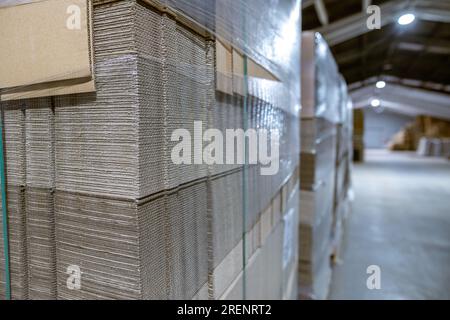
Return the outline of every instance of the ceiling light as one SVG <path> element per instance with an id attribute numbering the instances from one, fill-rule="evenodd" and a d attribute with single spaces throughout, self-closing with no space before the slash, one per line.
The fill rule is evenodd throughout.
<path id="1" fill-rule="evenodd" d="M 376 108 L 380 106 L 381 105 L 381 101 L 378 99 L 372 99 L 371 102 L 370 101 L 372 107 Z"/>
<path id="2" fill-rule="evenodd" d="M 403 25 L 408 25 L 412 23 L 415 19 L 415 15 L 411 13 L 408 13 L 403 15 L 398 18 L 398 24 Z"/>
<path id="3" fill-rule="evenodd" d="M 376 83 L 376 87 L 379 89 L 382 89 L 386 87 L 386 82 L 384 81 L 379 81 Z"/>

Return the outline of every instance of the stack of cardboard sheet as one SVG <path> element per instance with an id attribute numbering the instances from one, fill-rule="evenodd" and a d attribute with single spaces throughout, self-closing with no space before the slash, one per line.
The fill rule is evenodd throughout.
<path id="1" fill-rule="evenodd" d="M 274 198 L 253 227 L 246 233 L 245 242 L 246 252 L 244 261 L 242 255 L 241 248 L 244 244 L 240 242 L 235 251 L 225 259 L 229 265 L 231 259 L 237 260 L 241 265 L 237 275 L 232 278 L 229 275 L 220 279 L 231 281 L 225 290 L 220 290 L 224 286 L 215 288 L 219 298 L 228 300 L 251 299 L 297 299 L 298 243 L 299 205 L 299 188 L 298 174 L 290 177 L 288 181 Z M 226 274 L 225 267 L 219 266 L 216 271 L 222 276 Z"/>
<path id="2" fill-rule="evenodd" d="M 333 166 L 330 160 L 335 159 L 336 147 L 336 127 L 330 122 L 321 118 L 315 119 L 303 119 L 302 122 L 302 141 L 301 164 L 302 162 L 300 177 L 301 181 L 301 185 L 307 187 L 312 186 L 318 181 L 324 180 Z"/>
<path id="3" fill-rule="evenodd" d="M 58 217 L 57 225 L 58 235 L 58 296 L 67 299 L 82 298 L 179 299 L 191 299 L 207 281 L 207 240 L 206 201 L 205 196 L 207 183 L 203 182 L 150 198 L 136 203 L 117 200 L 98 199 L 93 197 L 60 193 L 57 198 L 58 204 L 56 209 Z M 79 265 L 83 273 L 83 287 L 79 290 L 69 290 L 65 285 L 66 267 L 70 265 Z M 73 221 L 80 221 L 77 225 Z"/>
<path id="4" fill-rule="evenodd" d="M 216 40 L 205 32 L 183 22 L 169 10 L 132 0 L 116 1 L 78 1 L 82 4 L 83 32 L 86 36 L 82 57 L 88 58 L 89 86 L 95 77 L 95 92 L 70 88 L 74 94 L 64 95 L 69 89 L 47 88 L 49 79 L 44 77 L 44 91 L 17 86 L 12 91 L 8 89 L 2 98 L 14 100 L 3 102 L 5 132 L 11 277 L 13 299 L 172 299 L 221 298 L 240 278 L 248 283 L 249 292 L 265 297 L 291 298 L 296 295 L 295 277 L 291 269 L 297 269 L 296 204 L 290 200 L 298 187 L 298 156 L 299 120 L 285 100 L 286 90 L 265 90 L 284 86 L 276 79 L 247 79 L 252 83 L 251 96 L 245 98 L 237 92 L 219 92 L 216 85 L 218 57 L 215 53 Z M 190 160 L 203 152 L 203 137 L 194 131 L 196 122 L 201 122 L 202 129 L 216 128 L 220 130 L 246 128 L 280 130 L 280 140 L 279 169 L 274 175 L 261 175 L 262 165 L 222 164 L 174 164 L 171 153 L 180 140 L 172 136 L 177 128 L 190 134 Z M 267 279 L 275 269 L 277 276 L 262 293 L 258 288 L 260 276 Z M 243 270 L 250 265 L 260 271 L 250 272 L 254 280 L 242 278 Z M 0 281 L 4 281 L 4 257 L 1 256 Z M 24 4 L 27 10 L 36 4 Z M 46 6 L 55 0 L 44 0 Z M 42 97 L 29 100 L 30 95 Z"/>
<path id="5" fill-rule="evenodd" d="M 54 276 L 56 268 L 55 223 L 53 200 L 55 183 L 54 170 L 55 161 L 54 156 L 55 141 L 54 132 L 54 111 L 52 107 L 50 98 L 35 98 L 26 103 L 25 120 L 26 150 L 26 188 L 25 195 L 26 207 L 27 251 L 28 257 L 29 299 L 56 299 L 56 280 Z"/>
<path id="6" fill-rule="evenodd" d="M 26 241 L 27 237 L 26 230 L 26 220 L 24 206 L 25 206 L 24 195 L 24 191 L 22 187 L 14 186 L 9 186 L 7 194 L 8 204 L 8 216 L 9 256 L 10 279 L 11 291 L 11 297 L 14 299 L 28 299 L 28 289 L 27 250 Z M 1 254 L 0 279 L 1 285 L 0 298 L 5 299 L 5 293 L 3 289 L 5 288 L 5 280 L 4 247 L 3 242 L 0 244 Z M 3 240 L 3 229 L 2 227 L 1 235 Z M 1 218 L 2 224 L 3 219 Z M 2 209 L 4 208 L 0 205 Z"/>
<path id="7" fill-rule="evenodd" d="M 25 183 L 25 173 L 26 169 L 25 165 L 26 157 L 25 140 L 26 142 L 25 127 L 25 113 L 26 103 L 19 101 L 12 101 L 1 103 L 4 107 L 4 112 L 3 116 L 4 122 L 4 131 L 5 141 L 9 141 L 5 147 L 6 154 L 5 155 L 5 162 L 7 163 L 6 170 L 7 183 L 16 186 L 23 186 Z"/>
<path id="8" fill-rule="evenodd" d="M 10 266 L 11 297 L 15 299 L 25 299 L 28 297 L 27 252 L 26 241 L 27 238 L 25 225 L 26 215 L 24 210 L 25 204 L 25 195 L 23 187 L 25 183 L 25 163 L 26 159 L 25 144 L 25 115 L 24 111 L 25 105 L 18 101 L 12 101 L 5 104 L 3 112 L 4 130 L 5 141 L 9 141 L 5 146 L 5 153 L 6 177 L 8 185 L 7 194 L 8 223 L 9 229 L 9 244 L 10 252 L 9 256 Z M 2 289 L 5 285 L 5 263 L 3 237 L 3 227 L 1 233 L 2 239 L 0 245 L 1 249 L 0 283 Z M 4 290 L 0 290 L 0 298 L 4 298 L 5 294 Z M 2 225 L 3 226 L 3 217 L 1 217 Z"/>
<path id="9" fill-rule="evenodd" d="M 417 149 L 419 155 L 438 156 L 446 156 L 444 141 L 450 137 L 450 122 L 446 120 L 420 115 L 422 116 L 417 116 L 415 121 L 408 124 L 392 137 L 389 143 L 389 147 L 391 150 L 412 151 L 416 151 Z"/>
<path id="10" fill-rule="evenodd" d="M 353 160 L 356 162 L 364 162 L 364 148 L 365 150 L 364 141 L 364 113 L 363 109 L 354 109 L 353 112 Z"/>
<path id="11" fill-rule="evenodd" d="M 331 250 L 331 235 L 333 216 L 333 209 L 332 202 L 334 186 L 334 172 L 330 172 L 328 178 L 319 183 L 313 188 L 309 190 L 300 190 L 300 227 L 299 231 L 300 239 L 299 258 L 299 273 L 300 293 L 302 298 L 324 299 L 327 295 L 331 272 L 329 262 Z"/>
<path id="12" fill-rule="evenodd" d="M 285 208 L 288 196 L 288 188 L 292 193 L 295 189 L 292 184 L 299 178 L 295 168 L 289 173 L 286 169 L 273 176 L 264 176 L 260 175 L 261 165 L 253 165 L 221 174 L 211 179 L 212 207 L 212 282 L 209 287 L 213 298 L 231 298 L 236 294 L 227 293 L 230 289 L 233 293 L 242 276 L 243 270 L 252 259 L 254 253 L 265 245 L 267 234 L 272 232 L 279 219 L 269 217 L 275 215 L 279 217 L 279 213 L 274 214 L 282 209 L 271 209 L 280 207 L 280 203 L 286 203 L 281 207 Z M 268 291 L 259 292 L 256 288 L 249 287 L 249 291 L 241 294 L 248 298 L 253 297 L 256 291 L 260 296 L 281 298 Z M 298 165 L 298 156 L 290 155 L 291 158 L 282 157 L 287 166 Z M 296 246 L 297 238 L 294 234 L 289 239 L 290 246 Z M 283 135 L 287 143 L 295 143 L 294 141 Z M 242 251 L 245 246 L 246 258 L 244 261 Z M 270 270 L 265 268 L 262 273 L 267 275 Z M 241 238 L 245 233 L 245 241 Z M 285 273 L 289 269 L 285 267 Z"/>
<path id="13" fill-rule="evenodd" d="M 333 262 L 339 261 L 339 257 L 342 250 L 344 227 L 344 222 L 350 211 L 351 189 L 351 180 L 352 134 L 352 123 L 351 119 L 352 109 L 352 104 L 348 94 L 347 86 L 344 79 L 341 76 L 340 93 L 339 116 L 336 126 L 337 134 L 336 163 L 335 164 L 335 180 L 333 209 L 332 242 L 332 258 Z"/>
<path id="14" fill-rule="evenodd" d="M 445 139 L 430 138 L 422 137 L 419 141 L 418 149 L 417 150 L 417 154 L 421 156 L 428 156 L 441 157 L 448 158 L 450 154 L 450 139 Z"/>
<path id="15" fill-rule="evenodd" d="M 329 283 L 331 279 L 330 255 L 331 251 L 331 234 L 333 218 L 333 206 L 335 175 L 335 167 L 337 150 L 336 139 L 336 123 L 339 118 L 338 107 L 340 95 L 340 81 L 335 61 L 326 43 L 320 34 L 305 31 L 302 35 L 302 68 L 302 116 L 301 123 L 300 192 L 299 263 L 299 289 L 301 298 L 318 299 L 325 299 L 328 294 Z"/>
<path id="16" fill-rule="evenodd" d="M 425 136 L 431 138 L 450 138 L 450 122 L 448 119 L 444 119 L 436 118 L 428 116 L 421 115 L 416 117 L 415 126 L 420 135 Z"/>
<path id="17" fill-rule="evenodd" d="M 389 149 L 395 151 L 413 151 L 417 149 L 419 141 L 420 134 L 416 127 L 416 123 L 413 122 L 408 124 L 391 138 L 388 144 Z"/>
<path id="18" fill-rule="evenodd" d="M 206 164 L 178 166 L 171 161 L 171 151 L 176 142 L 170 140 L 174 129 L 187 129 L 193 138 L 194 121 L 203 121 L 207 115 L 206 95 L 209 87 L 212 91 L 212 70 L 212 64 L 207 62 L 207 41 L 177 23 L 170 17 L 131 1 L 123 1 L 94 8 L 94 26 L 97 92 L 95 97 L 62 97 L 57 108 L 57 142 L 57 194 L 56 198 L 57 234 L 58 296 L 65 298 L 153 298 L 191 299 L 207 281 L 207 240 L 200 241 L 194 237 L 207 235 L 206 207 L 206 183 L 200 179 L 207 176 Z M 83 271 L 84 286 L 78 292 L 65 288 L 66 270 L 69 265 L 79 265 Z M 67 147 L 66 152 L 59 153 L 58 145 Z M 114 14 L 120 14 L 123 19 L 117 20 Z"/>

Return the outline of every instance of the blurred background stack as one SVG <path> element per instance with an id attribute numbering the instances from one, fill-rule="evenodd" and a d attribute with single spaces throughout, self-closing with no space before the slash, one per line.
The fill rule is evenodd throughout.
<path id="1" fill-rule="evenodd" d="M 362 109 L 354 109 L 353 112 L 353 137 L 352 135 L 353 141 L 353 158 L 355 162 L 364 162 L 364 152 L 365 148 L 364 137 L 364 113 Z"/>
<path id="2" fill-rule="evenodd" d="M 448 158 L 450 155 L 450 121 L 434 117 L 422 115 L 416 116 L 415 120 L 407 124 L 404 128 L 394 135 L 389 143 L 389 149 L 395 151 L 417 151 L 417 154 L 423 156 L 441 157 Z"/>
<path id="3" fill-rule="evenodd" d="M 344 221 L 351 209 L 351 204 L 352 194 L 351 190 L 353 154 L 353 145 L 352 141 L 353 131 L 353 107 L 351 99 L 348 93 L 348 89 L 344 79 L 340 76 L 340 102 L 338 108 L 338 120 L 336 128 L 337 132 L 336 164 L 335 169 L 335 183 L 334 192 L 333 215 L 332 238 L 332 262 L 335 263 L 339 262 L 343 245 L 344 227 Z"/>
<path id="4" fill-rule="evenodd" d="M 334 213 L 332 228 L 333 274 L 330 289 L 329 299 L 450 299 L 448 262 L 450 249 L 450 198 L 449 169 L 450 73 L 448 68 L 450 49 L 450 1 L 432 0 L 303 0 L 302 5 L 302 29 L 306 32 L 319 32 L 326 42 L 348 87 L 348 94 L 352 102 L 354 125 L 351 150 L 355 161 L 351 167 L 351 180 L 345 179 L 345 151 L 340 141 L 345 133 L 343 121 L 337 120 L 337 142 Z M 342 219 L 348 202 L 345 197 L 352 201 L 351 212 L 347 219 Z M 369 283 L 373 279 L 381 279 L 380 287 Z M 302 74 L 309 73 L 308 66 L 302 64 Z M 308 55 L 308 48 L 302 47 L 302 56 Z M 328 91 L 323 95 L 334 96 L 334 91 Z M 339 228 L 340 220 L 344 228 Z"/>
<path id="5" fill-rule="evenodd" d="M 332 235 L 334 216 L 335 183 L 337 174 L 336 165 L 341 159 L 344 164 L 343 153 L 349 145 L 345 142 L 348 130 L 338 130 L 342 115 L 340 113 L 347 100 L 345 94 L 341 91 L 346 89 L 339 75 L 336 63 L 325 41 L 320 34 L 312 32 L 303 32 L 302 37 L 302 99 L 301 132 L 300 179 L 300 218 L 299 239 L 300 243 L 299 282 L 300 297 L 308 299 L 323 299 L 327 298 L 331 276 L 331 269 L 330 258 L 332 251 Z M 337 147 L 342 147 L 342 153 Z"/>

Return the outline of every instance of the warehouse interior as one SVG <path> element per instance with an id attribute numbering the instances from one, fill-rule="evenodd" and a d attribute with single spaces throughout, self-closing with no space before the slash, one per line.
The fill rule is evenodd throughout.
<path id="1" fill-rule="evenodd" d="M 177 0 L 0 0 L 0 106 L 1 110 L 0 179 L 0 300 L 184 300 L 337 300 L 450 300 L 450 1 L 435 0 L 291 0 Z"/>
<path id="2" fill-rule="evenodd" d="M 347 222 L 342 254 L 334 272 L 329 299 L 450 299 L 450 274 L 445 267 L 450 261 L 450 228 L 449 205 L 450 169 L 447 151 L 442 154 L 437 149 L 434 157 L 424 157 L 418 148 L 420 137 L 441 138 L 448 137 L 448 121 L 443 131 L 425 133 L 420 126 L 421 118 L 430 117 L 449 121 L 450 101 L 449 88 L 450 74 L 448 67 L 450 52 L 450 3 L 442 1 L 303 1 L 303 29 L 318 30 L 330 45 L 340 71 L 348 83 L 354 106 L 363 113 L 364 121 L 363 141 L 365 150 L 364 162 L 354 164 L 353 181 L 354 200 L 351 215 Z M 368 17 L 366 10 L 369 5 L 378 5 L 381 10 L 381 29 L 370 30 L 360 26 Z M 366 268 L 372 264 L 380 267 L 382 277 L 381 290 L 368 290 L 366 284 L 367 275 Z M 408 25 L 401 25 L 398 20 L 403 14 L 415 14 L 415 21 Z"/>

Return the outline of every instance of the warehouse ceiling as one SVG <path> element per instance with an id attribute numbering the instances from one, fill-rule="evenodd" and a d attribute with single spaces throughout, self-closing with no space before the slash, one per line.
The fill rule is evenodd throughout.
<path id="1" fill-rule="evenodd" d="M 321 33 L 326 38 L 337 61 L 341 72 L 353 90 L 371 85 L 378 79 L 383 78 L 403 87 L 411 87 L 450 93 L 450 0 L 316 0 L 303 0 L 303 30 L 315 30 Z M 381 20 L 382 28 L 378 30 L 369 30 L 365 24 L 369 16 L 366 12 L 367 5 L 378 5 L 381 9 Z M 397 23 L 398 16 L 407 12 L 413 12 L 417 18 L 414 23 L 403 27 Z"/>
<path id="2" fill-rule="evenodd" d="M 354 103 L 354 108 L 363 108 L 368 106 L 370 100 L 376 98 L 380 100 L 382 108 L 378 110 L 389 109 L 396 112 L 413 116 L 424 114 L 436 117 L 450 120 L 450 112 L 449 97 L 447 94 L 416 88 L 412 89 L 411 87 L 399 84 L 391 83 L 381 92 L 374 90 L 374 86 L 365 86 L 354 90 L 351 95 Z"/>

